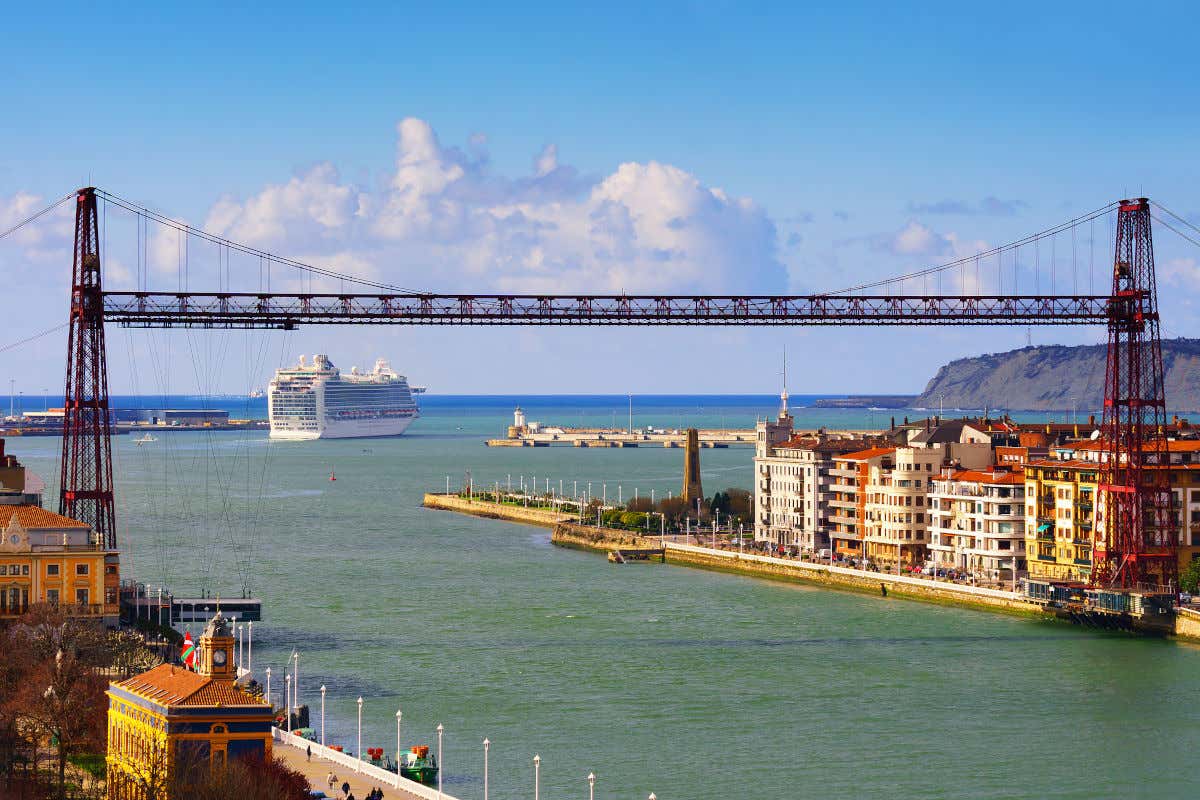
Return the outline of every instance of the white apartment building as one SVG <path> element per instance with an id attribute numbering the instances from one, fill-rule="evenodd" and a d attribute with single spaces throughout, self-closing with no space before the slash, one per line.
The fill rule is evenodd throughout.
<path id="1" fill-rule="evenodd" d="M 1025 493 L 1024 476 L 1019 472 L 998 469 L 991 471 L 969 470 L 946 471 L 933 479 L 929 500 L 929 548 L 931 560 L 939 567 L 964 570 L 989 581 L 1010 582 L 1027 574 L 1025 546 Z"/>
<path id="2" fill-rule="evenodd" d="M 813 435 L 793 435 L 793 421 L 787 410 L 786 391 L 782 396 L 782 409 L 777 421 L 760 421 L 756 428 L 756 451 L 754 459 L 755 485 L 755 541 L 812 552 L 831 547 L 830 496 L 836 478 L 831 474 L 835 456 L 861 449 L 867 445 L 862 440 L 831 437 L 821 433 Z"/>

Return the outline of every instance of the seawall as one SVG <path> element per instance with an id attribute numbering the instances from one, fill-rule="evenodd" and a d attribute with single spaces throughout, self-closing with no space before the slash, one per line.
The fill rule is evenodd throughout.
<path id="1" fill-rule="evenodd" d="M 488 500 L 464 498 L 456 494 L 426 493 L 423 499 L 423 504 L 426 508 L 453 511 L 483 518 L 499 519 L 553 528 L 556 524 L 572 518 L 570 514 L 546 509 L 500 504 Z"/>
<path id="2" fill-rule="evenodd" d="M 1027 602 L 1010 592 L 935 582 L 918 578 L 848 569 L 762 555 L 666 542 L 666 559 L 670 563 L 787 581 L 801 582 L 876 595 L 886 594 L 917 600 L 1007 612 L 1045 616 L 1043 608 L 1037 604 Z M 654 548 L 660 546 L 658 538 L 564 522 L 555 526 L 552 541 L 558 545 L 605 552 L 622 546 Z"/>

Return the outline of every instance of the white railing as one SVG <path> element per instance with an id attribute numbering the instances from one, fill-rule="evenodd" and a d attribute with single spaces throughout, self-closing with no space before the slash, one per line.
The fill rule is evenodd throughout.
<path id="1" fill-rule="evenodd" d="M 411 795 L 427 800 L 458 800 L 453 796 L 408 779 L 349 754 L 338 751 L 273 726 L 272 730 L 274 741 L 305 751 L 310 747 L 314 756 L 340 765 Z M 442 764 L 438 764 L 439 771 Z"/>
<path id="2" fill-rule="evenodd" d="M 969 595 L 1008 600 L 1025 600 L 1024 595 L 1009 591 L 986 588 L 884 572 L 863 570 L 771 556 L 667 542 L 666 549 L 726 558 L 732 561 L 744 561 L 785 566 L 815 573 L 835 574 L 859 578 L 869 578 L 886 582 L 924 588 L 935 588 Z"/>

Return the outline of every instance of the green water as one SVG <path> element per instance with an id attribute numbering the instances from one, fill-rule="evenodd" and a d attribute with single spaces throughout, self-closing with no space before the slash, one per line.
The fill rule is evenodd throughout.
<path id="1" fill-rule="evenodd" d="M 318 685 L 327 685 L 326 724 L 329 738 L 354 748 L 356 697 L 363 696 L 363 746 L 395 747 L 395 710 L 403 709 L 404 744 L 436 743 L 435 726 L 445 724 L 445 791 L 464 798 L 482 797 L 483 737 L 491 739 L 491 798 L 532 798 L 534 753 L 542 757 L 541 797 L 587 798 L 587 773 L 597 774 L 597 798 L 817 798 L 1164 798 L 1192 796 L 1200 782 L 1200 761 L 1195 756 L 1200 650 L 1178 644 L 1085 632 L 1068 626 L 658 565 L 611 566 L 600 556 L 551 547 L 546 530 L 423 510 L 420 496 L 471 469 L 478 485 L 530 474 L 570 482 L 622 483 L 622 492 L 677 489 L 680 450 L 485 449 L 480 439 L 503 429 L 506 408 L 431 408 L 404 439 L 272 444 L 231 433 L 163 435 L 154 447 L 118 440 L 119 517 L 132 544 L 124 564 L 142 580 L 191 593 L 205 583 L 214 591 L 237 593 L 244 579 L 264 602 L 265 621 L 255 626 L 254 665 L 274 667 L 273 689 L 280 690 L 288 652 L 298 647 L 302 701 L 318 709 Z M 750 485 L 749 450 L 703 452 L 705 489 Z M 53 474 L 57 439 L 10 440 L 9 450 L 47 477 Z"/>

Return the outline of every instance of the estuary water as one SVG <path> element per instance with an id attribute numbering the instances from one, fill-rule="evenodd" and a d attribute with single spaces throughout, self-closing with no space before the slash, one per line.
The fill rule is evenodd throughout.
<path id="1" fill-rule="evenodd" d="M 680 450 L 487 449 L 482 439 L 502 435 L 514 398 L 429 398 L 423 415 L 403 438 L 267 444 L 264 432 L 163 433 L 155 444 L 137 447 L 129 436 L 116 440 L 118 523 L 123 532 L 123 574 L 185 594 L 250 591 L 263 600 L 265 620 L 255 626 L 254 671 L 273 667 L 272 689 L 278 697 L 291 650 L 298 650 L 300 698 L 319 720 L 319 685 L 326 685 L 326 737 L 355 749 L 357 698 L 363 697 L 363 745 L 395 749 L 396 711 L 401 708 L 403 744 L 436 744 L 435 726 L 444 724 L 445 791 L 462 798 L 482 798 L 483 738 L 490 738 L 490 796 L 502 800 L 533 797 L 533 755 L 541 756 L 541 798 L 587 798 L 587 773 L 596 773 L 596 798 L 727 800 L 736 798 L 1166 798 L 1192 796 L 1200 785 L 1197 699 L 1200 695 L 1200 648 L 1093 632 L 1057 624 L 660 565 L 613 566 L 597 555 L 555 548 L 544 529 L 423 510 L 421 493 L 459 485 L 468 469 L 479 486 L 533 479 L 621 495 L 678 492 L 682 462 Z M 776 410 L 772 398 L 634 399 L 635 424 L 742 426 Z M 531 419 L 567 425 L 622 423 L 626 398 L 520 398 Z M 702 451 L 704 490 L 751 486 L 750 449 Z M 10 439 L 8 450 L 49 480 L 52 506 L 58 439 Z M 799 425 L 866 426 L 870 413 L 798 410 Z"/>

